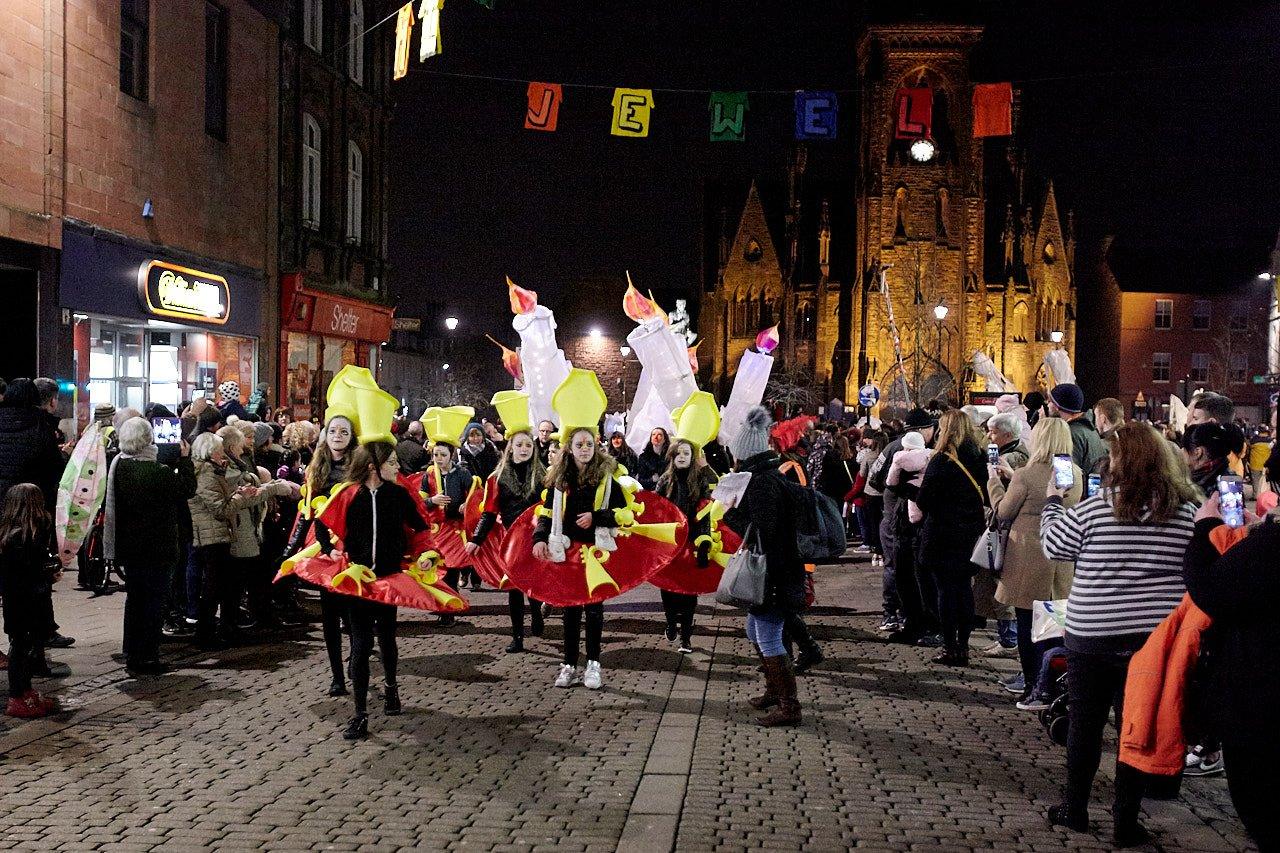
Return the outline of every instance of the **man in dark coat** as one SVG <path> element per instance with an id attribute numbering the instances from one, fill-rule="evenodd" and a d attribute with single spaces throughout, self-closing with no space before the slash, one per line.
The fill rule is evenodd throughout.
<path id="1" fill-rule="evenodd" d="M 33 380 L 21 379 L 8 385 L 0 410 L 0 501 L 11 486 L 21 482 L 33 483 L 39 487 L 45 499 L 46 510 L 52 515 L 55 510 L 59 483 L 65 463 L 57 440 L 57 419 L 41 406 L 41 395 Z"/>
<path id="2" fill-rule="evenodd" d="M 401 472 L 407 476 L 422 472 L 430 463 L 430 457 L 424 446 L 425 438 L 425 431 L 421 421 L 414 420 L 409 422 L 403 439 L 397 444 L 396 453 Z"/>

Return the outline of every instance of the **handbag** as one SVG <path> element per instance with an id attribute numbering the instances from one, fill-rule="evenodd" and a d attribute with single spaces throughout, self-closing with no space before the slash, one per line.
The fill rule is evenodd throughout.
<path id="1" fill-rule="evenodd" d="M 731 556 L 722 575 L 715 593 L 715 599 L 718 603 L 744 609 L 762 604 L 764 599 L 766 575 L 766 557 L 760 549 L 758 534 L 752 541 L 753 528 L 749 525 L 741 547 Z"/>
<path id="2" fill-rule="evenodd" d="M 971 562 L 982 568 L 987 569 L 997 576 L 1002 572 L 1006 540 L 1006 528 L 998 522 L 996 515 L 993 511 L 988 510 L 990 518 L 987 527 L 976 541 L 971 556 Z"/>

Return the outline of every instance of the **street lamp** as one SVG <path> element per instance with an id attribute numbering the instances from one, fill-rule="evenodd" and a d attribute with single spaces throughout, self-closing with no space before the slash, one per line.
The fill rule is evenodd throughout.
<path id="1" fill-rule="evenodd" d="M 450 368 L 450 364 L 446 362 L 442 366 L 442 370 L 447 372 Z"/>
<path id="2" fill-rule="evenodd" d="M 1061 344 L 1064 338 L 1064 332 L 1060 330 L 1054 330 L 1050 332 L 1050 340 L 1056 344 Z"/>
<path id="3" fill-rule="evenodd" d="M 944 321 L 949 312 L 949 308 L 945 304 L 941 303 L 933 309 L 936 318 L 939 322 Z"/>
<path id="4" fill-rule="evenodd" d="M 601 338 L 603 333 L 598 327 L 594 327 L 589 330 L 589 336 L 593 339 L 597 340 Z"/>
<path id="5" fill-rule="evenodd" d="M 450 331 L 456 330 L 459 324 L 459 321 L 457 317 L 450 316 L 446 318 L 444 322 L 447 329 Z"/>
<path id="6" fill-rule="evenodd" d="M 1258 275 L 1258 279 L 1264 281 L 1271 281 L 1273 277 L 1272 272 L 1264 271 Z"/>
<path id="7" fill-rule="evenodd" d="M 940 366 L 944 368 L 946 363 L 945 356 L 943 349 L 943 322 L 948 314 L 949 310 L 945 303 L 941 302 L 932 309 L 937 322 L 938 348 L 938 361 Z"/>
<path id="8" fill-rule="evenodd" d="M 622 345 L 619 349 L 620 354 L 624 359 L 628 357 L 631 352 L 631 348 L 627 345 Z"/>

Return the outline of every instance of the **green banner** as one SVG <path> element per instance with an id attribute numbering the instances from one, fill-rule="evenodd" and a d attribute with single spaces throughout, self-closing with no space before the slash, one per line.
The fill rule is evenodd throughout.
<path id="1" fill-rule="evenodd" d="M 748 107 L 748 93 L 741 91 L 719 91 L 711 93 L 709 107 L 711 115 L 710 124 L 710 140 L 714 142 L 725 141 L 742 141 L 745 136 L 745 118 Z"/>

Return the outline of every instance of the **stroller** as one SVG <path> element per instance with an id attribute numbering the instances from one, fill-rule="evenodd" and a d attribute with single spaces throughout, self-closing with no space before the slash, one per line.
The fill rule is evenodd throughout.
<path id="1" fill-rule="evenodd" d="M 103 527 L 105 508 L 100 508 L 89 531 L 77 555 L 78 589 L 92 592 L 94 597 L 108 595 L 124 589 L 124 575 L 122 570 L 105 559 L 103 536 Z M 119 577 L 120 582 L 112 581 L 112 575 Z"/>
<path id="2" fill-rule="evenodd" d="M 1060 746 L 1066 747 L 1069 718 L 1069 713 L 1066 667 L 1066 656 L 1056 655 L 1049 659 L 1047 664 L 1049 668 L 1048 689 L 1051 697 L 1048 708 L 1038 712 L 1039 719 L 1052 741 Z"/>

